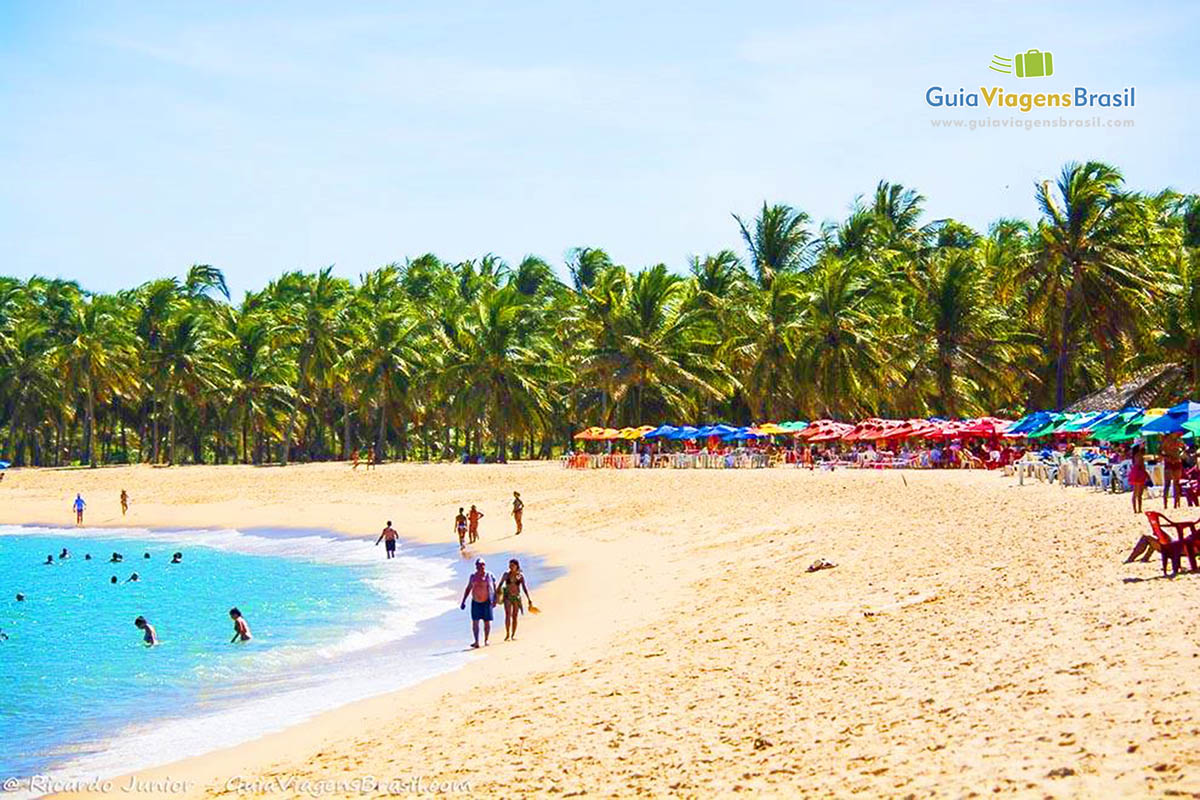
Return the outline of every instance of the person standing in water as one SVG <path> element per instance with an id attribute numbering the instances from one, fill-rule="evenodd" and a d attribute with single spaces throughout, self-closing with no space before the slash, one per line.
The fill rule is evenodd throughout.
<path id="1" fill-rule="evenodd" d="M 516 535 L 520 535 L 523 529 L 523 514 L 524 504 L 520 497 L 520 493 L 514 490 L 513 495 L 514 497 L 512 511 L 516 526 Z"/>
<path id="2" fill-rule="evenodd" d="M 145 644 L 152 647 L 158 644 L 155 628 L 142 616 L 138 616 L 134 623 L 137 628 L 143 632 L 143 639 Z"/>
<path id="3" fill-rule="evenodd" d="M 467 515 L 469 526 L 469 543 L 475 543 L 478 539 L 478 528 L 479 520 L 485 515 L 478 511 L 475 505 L 471 505 L 470 510 Z"/>
<path id="4" fill-rule="evenodd" d="M 245 619 L 238 608 L 230 608 L 229 615 L 233 621 L 234 627 L 234 635 L 230 643 L 245 642 L 250 641 L 252 637 L 247 623 Z"/>
<path id="5" fill-rule="evenodd" d="M 392 559 L 395 555 L 398 534 L 392 527 L 392 521 L 388 520 L 386 526 L 382 531 L 376 542 L 376 547 L 381 541 L 385 541 L 386 559 Z"/>
<path id="6" fill-rule="evenodd" d="M 468 520 L 464 513 L 464 509 L 460 507 L 458 513 L 455 518 L 454 527 L 460 546 L 460 550 L 465 550 L 465 543 L 468 526 Z"/>
<path id="7" fill-rule="evenodd" d="M 78 492 L 73 504 L 73 508 L 76 515 L 76 524 L 79 525 L 83 524 L 84 511 L 86 507 L 86 503 L 81 496 Z"/>
<path id="8" fill-rule="evenodd" d="M 122 512 L 122 516 L 125 516 L 127 512 L 129 504 L 129 496 L 126 490 L 122 489 L 120 496 L 120 503 Z"/>
<path id="9" fill-rule="evenodd" d="M 468 595 L 471 599 L 471 616 L 474 641 L 471 648 L 479 648 L 479 623 L 483 621 L 484 631 L 484 646 L 487 646 L 496 598 L 496 585 L 494 577 L 486 572 L 484 559 L 477 559 L 475 572 L 470 576 L 459 609 L 465 609 Z"/>
<path id="10" fill-rule="evenodd" d="M 532 601 L 517 559 L 509 559 L 509 569 L 502 575 L 498 589 L 498 599 L 503 601 L 505 613 L 505 624 L 506 632 L 505 641 L 515 639 L 519 614 L 523 612 L 523 608 L 521 600 L 521 591 L 525 591 L 525 596 L 532 606 Z"/>

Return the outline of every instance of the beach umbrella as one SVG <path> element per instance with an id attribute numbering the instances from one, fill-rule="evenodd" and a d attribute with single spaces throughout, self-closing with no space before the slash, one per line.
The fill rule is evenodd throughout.
<path id="1" fill-rule="evenodd" d="M 789 432 L 794 433 L 804 430 L 808 425 L 809 423 L 805 421 L 791 421 L 779 423 L 780 427 L 783 428 Z"/>
<path id="2" fill-rule="evenodd" d="M 824 430 L 806 438 L 808 442 L 820 442 L 837 440 L 842 438 L 856 426 L 844 423 L 832 422 L 832 420 Z"/>
<path id="3" fill-rule="evenodd" d="M 1135 416 L 1113 433 L 1107 436 L 1106 440 L 1112 442 L 1128 441 L 1143 436 L 1143 426 L 1162 416 L 1168 411 L 1164 408 L 1148 409 Z"/>
<path id="4" fill-rule="evenodd" d="M 1175 433 L 1184 431 L 1184 423 L 1194 419 L 1200 418 L 1200 404 L 1190 401 L 1179 404 L 1169 409 L 1161 416 L 1145 425 L 1142 429 L 1143 435 L 1153 435 Z"/>
<path id="5" fill-rule="evenodd" d="M 1200 434 L 1200 419 L 1193 419 L 1184 423 L 1183 427 L 1189 436 L 1195 436 Z M 0 466 L 3 466 L 5 462 L 0 462 Z"/>
<path id="6" fill-rule="evenodd" d="M 1106 421 L 1094 427 L 1090 432 L 1091 437 L 1100 441 L 1111 441 L 1110 437 L 1123 431 L 1127 424 L 1142 414 L 1141 409 L 1128 409 L 1118 413 Z"/>
<path id="7" fill-rule="evenodd" d="M 1033 429 L 1026 431 L 1024 435 L 1030 438 L 1039 438 L 1043 436 L 1051 435 L 1056 427 L 1068 416 L 1058 412 L 1051 412 L 1044 420 L 1041 425 Z"/>
<path id="8" fill-rule="evenodd" d="M 1094 430 L 1108 421 L 1117 417 L 1120 412 L 1112 411 L 1101 411 L 1097 412 L 1081 414 L 1074 420 L 1059 426 L 1060 433 L 1086 433 Z"/>
<path id="9" fill-rule="evenodd" d="M 692 426 L 682 426 L 675 429 L 673 433 L 669 434 L 668 438 L 675 440 L 692 440 L 699 438 L 698 429 Z"/>
<path id="10" fill-rule="evenodd" d="M 614 440 L 620 437 L 620 431 L 612 428 L 604 428 L 597 436 L 597 440 Z"/>
<path id="11" fill-rule="evenodd" d="M 759 432 L 770 435 L 774 435 L 790 433 L 791 431 L 775 423 L 766 423 L 758 427 Z"/>
<path id="12" fill-rule="evenodd" d="M 599 427 L 590 427 L 573 436 L 575 440 L 593 441 L 598 440 L 604 432 L 604 429 Z"/>
<path id="13" fill-rule="evenodd" d="M 656 428 L 653 428 L 644 434 L 643 433 L 643 438 L 655 438 L 668 437 L 677 431 L 677 428 L 673 426 L 664 424 Z"/>
<path id="14" fill-rule="evenodd" d="M 1031 431 L 1044 426 L 1051 419 L 1051 413 L 1047 411 L 1037 411 L 1029 414 L 1005 430 L 1004 435 L 1013 438 L 1025 436 Z"/>
<path id="15" fill-rule="evenodd" d="M 0 469 L 6 469 L 10 467 L 10 462 L 4 461 L 0 461 Z"/>

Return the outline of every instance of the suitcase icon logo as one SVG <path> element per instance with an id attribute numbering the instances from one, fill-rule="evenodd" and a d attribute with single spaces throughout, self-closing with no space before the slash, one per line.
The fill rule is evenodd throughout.
<path id="1" fill-rule="evenodd" d="M 1052 54 L 1035 49 L 1031 49 L 1023 53 L 1018 53 L 1012 58 L 1003 57 L 994 55 L 989 66 L 991 70 L 1008 74 L 1014 74 L 1020 78 L 1046 77 L 1053 75 L 1053 61 Z"/>

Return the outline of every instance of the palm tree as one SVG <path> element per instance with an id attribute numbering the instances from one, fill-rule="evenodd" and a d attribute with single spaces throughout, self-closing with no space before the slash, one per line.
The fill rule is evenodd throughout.
<path id="1" fill-rule="evenodd" d="M 448 342 L 449 347 L 439 381 L 443 394 L 449 398 L 454 411 L 460 420 L 482 419 L 493 438 L 498 461 L 507 461 L 509 436 L 527 433 L 531 427 L 542 423 L 551 407 L 550 387 L 558 375 L 551 353 L 554 348 L 543 330 L 537 309 L 511 284 L 484 294 L 469 308 Z"/>
<path id="2" fill-rule="evenodd" d="M 182 400 L 188 401 L 191 408 L 198 408 L 204 401 L 204 394 L 216 388 L 220 383 L 225 367 L 218 358 L 213 340 L 202 316 L 197 312 L 189 310 L 182 314 L 167 328 L 161 341 L 160 356 L 165 379 L 165 389 L 169 407 L 168 464 L 174 464 L 176 455 L 176 423 Z"/>
<path id="3" fill-rule="evenodd" d="M 134 354 L 134 341 L 131 330 L 123 323 L 119 298 L 103 295 L 83 300 L 76 305 L 64 333 L 64 341 L 55 348 L 54 356 L 72 384 L 81 387 L 85 396 L 86 416 L 82 459 L 94 468 L 98 464 L 94 439 L 97 398 L 102 399 L 113 391 L 132 383 L 132 361 Z"/>
<path id="4" fill-rule="evenodd" d="M 779 420 L 797 409 L 795 383 L 798 336 L 806 309 L 801 276 L 779 275 L 767 289 L 758 291 L 745 303 L 739 306 L 739 318 L 735 324 L 736 333 L 726 338 L 722 346 L 737 369 L 750 410 L 756 420 Z"/>
<path id="5" fill-rule="evenodd" d="M 335 334 L 340 328 L 339 317 L 343 310 L 349 287 L 345 281 L 333 277 L 331 265 L 313 276 L 298 272 L 286 274 L 274 288 L 273 294 L 279 315 L 287 331 L 286 335 L 297 353 L 296 384 L 285 434 L 282 461 L 284 467 L 288 464 L 298 414 L 302 403 L 312 402 L 316 393 L 328 386 L 329 371 L 337 359 L 339 346 Z"/>
<path id="6" fill-rule="evenodd" d="M 687 284 L 680 276 L 669 273 L 662 264 L 630 276 L 623 271 L 612 272 L 607 280 L 589 291 L 596 313 L 591 320 L 592 340 L 583 361 L 584 372 L 595 377 L 600 385 L 610 387 L 612 401 L 618 406 L 625 402 L 624 420 L 640 425 L 648 409 L 657 414 L 693 414 L 699 406 L 699 399 L 722 397 L 732 380 L 716 357 L 717 340 L 708 311 L 687 305 Z"/>
<path id="7" fill-rule="evenodd" d="M 1118 169 L 1099 162 L 1067 163 L 1057 182 L 1043 181 L 1035 193 L 1044 218 L 1038 226 L 1038 250 L 1023 278 L 1037 286 L 1036 309 L 1045 314 L 1055 346 L 1055 405 L 1060 409 L 1065 403 L 1072 356 L 1081 336 L 1092 337 L 1102 352 L 1109 353 L 1120 346 L 1120 337 L 1133 331 L 1154 292 L 1154 243 L 1141 197 L 1122 191 L 1123 179 Z M 1110 381 L 1115 365 L 1111 359 L 1105 365 Z"/>
<path id="8" fill-rule="evenodd" d="M 751 261 L 759 286 L 767 289 L 777 273 L 799 270 L 806 265 L 814 240 L 807 226 L 810 221 L 808 214 L 784 204 L 768 205 L 764 202 L 763 207 L 754 221 L 752 232 L 738 215 L 732 215 L 738 224 L 743 239 L 751 254 Z"/>
<path id="9" fill-rule="evenodd" d="M 1032 348 L 1035 338 L 1017 329 L 1015 319 L 994 301 L 995 294 L 981 252 L 975 249 L 945 248 L 939 251 L 917 278 L 911 315 L 917 346 L 916 371 L 925 370 L 932 374 L 935 393 L 931 399 L 935 413 L 957 418 L 966 407 L 971 413 L 995 411 L 987 406 L 987 387 L 1011 383 L 1022 351 Z"/>
<path id="10" fill-rule="evenodd" d="M 877 286 L 877 279 L 862 262 L 827 256 L 806 277 L 802 299 L 806 309 L 796 331 L 797 381 L 809 394 L 808 405 L 815 413 L 836 417 L 871 410 L 876 407 L 877 394 L 896 378 L 902 367 L 890 359 L 885 325 L 889 311 Z"/>

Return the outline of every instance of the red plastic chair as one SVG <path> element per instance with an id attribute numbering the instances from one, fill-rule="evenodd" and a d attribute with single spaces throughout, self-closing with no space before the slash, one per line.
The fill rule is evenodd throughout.
<path id="1" fill-rule="evenodd" d="M 1182 554 L 1187 553 L 1192 571 L 1197 571 L 1197 550 L 1200 543 L 1200 536 L 1197 532 L 1197 522 L 1173 522 L 1158 512 L 1150 511 L 1145 513 L 1158 544 L 1162 559 L 1163 573 L 1168 577 L 1173 577 L 1179 572 Z M 1165 532 L 1164 526 L 1174 528 L 1178 538 L 1174 540 Z M 1168 561 L 1172 566 L 1172 570 L 1168 574 Z"/>

